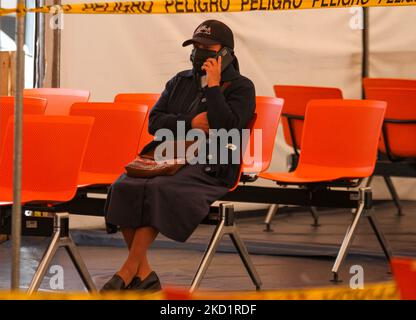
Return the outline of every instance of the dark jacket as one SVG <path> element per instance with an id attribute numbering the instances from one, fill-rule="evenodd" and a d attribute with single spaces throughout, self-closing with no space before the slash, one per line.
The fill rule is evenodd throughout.
<path id="1" fill-rule="evenodd" d="M 166 87 L 161 96 L 150 112 L 148 129 L 150 134 L 154 135 L 157 130 L 163 128 L 170 129 L 176 135 L 177 121 L 184 121 L 186 132 L 192 128 L 191 122 L 195 115 L 202 112 L 207 111 L 207 115 L 210 129 L 224 129 L 229 130 L 235 128 L 240 130 L 247 127 L 255 112 L 255 89 L 253 83 L 238 72 L 232 64 L 223 71 L 221 78 L 221 86 L 200 89 L 198 82 L 192 70 L 182 71 L 166 83 Z M 230 187 L 235 183 L 239 170 L 239 165 L 231 164 L 206 164 L 205 173 L 216 177 L 223 182 L 226 186 Z M 144 147 L 141 153 L 145 153 L 161 142 L 153 141 Z M 192 108 L 192 112 L 188 109 L 196 99 L 198 95 L 201 99 L 196 108 Z M 229 150 L 226 152 L 240 152 L 240 150 L 233 151 Z M 225 81 L 227 86 L 222 86 Z M 220 149 L 226 146 L 219 146 Z"/>

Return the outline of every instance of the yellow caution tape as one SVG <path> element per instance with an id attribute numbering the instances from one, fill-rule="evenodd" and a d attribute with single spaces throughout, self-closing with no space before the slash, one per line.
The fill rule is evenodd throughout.
<path id="1" fill-rule="evenodd" d="M 202 293 L 197 292 L 192 295 L 190 299 L 200 299 L 204 300 L 217 299 L 254 300 L 396 300 L 400 299 L 396 284 L 393 282 L 385 282 L 387 283 L 366 284 L 364 289 L 353 289 L 346 287 L 330 287 L 292 290 L 270 291 L 263 291 L 252 293 Z"/>
<path id="2" fill-rule="evenodd" d="M 164 296 L 163 292 L 151 293 L 144 293 L 124 291 L 120 291 L 108 292 L 104 294 L 95 293 L 79 292 L 74 292 L 70 293 L 66 292 L 38 292 L 30 295 L 22 291 L 10 291 L 8 292 L 4 291 L 0 291 L 0 300 L 163 300 L 165 296 Z"/>
<path id="3" fill-rule="evenodd" d="M 71 293 L 46 293 L 44 292 L 28 295 L 22 292 L 0 292 L 0 300 L 6 300 L 10 299 L 17 300 L 23 300 L 27 299 L 38 300 L 134 300 L 159 300 L 170 299 L 211 300 L 396 300 L 400 299 L 395 282 L 384 282 L 386 283 L 367 284 L 364 289 L 353 289 L 346 287 L 334 287 L 273 291 L 247 292 L 206 292 L 198 291 L 191 294 L 184 289 L 168 289 L 164 291 L 156 293 L 142 293 L 121 291 L 119 292 L 110 292 L 105 294 Z"/>
<path id="4" fill-rule="evenodd" d="M 70 14 L 162 14 L 197 13 L 226 12 L 261 11 L 274 11 L 287 10 L 310 9 L 345 8 L 357 6 L 364 7 L 412 6 L 416 5 L 416 0 L 157 0 L 153 1 L 106 2 L 93 3 L 67 4 L 59 6 L 45 6 L 36 8 L 16 9 L 6 9 L 0 8 L 0 15 L 25 12 L 52 13 L 60 12 Z"/>

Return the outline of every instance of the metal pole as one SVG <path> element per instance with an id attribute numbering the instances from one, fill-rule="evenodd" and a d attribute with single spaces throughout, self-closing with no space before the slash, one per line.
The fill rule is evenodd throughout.
<path id="1" fill-rule="evenodd" d="M 54 88 L 59 88 L 60 86 L 60 69 L 61 41 L 61 30 L 58 26 L 53 32 L 53 48 L 52 73 L 51 86 Z M 58 0 L 54 0 L 53 3 L 55 5 L 60 5 L 62 1 Z"/>
<path id="2" fill-rule="evenodd" d="M 0 53 L 1 51 L 2 45 L 1 41 L 2 29 L 2 20 L 0 16 Z M 0 88 L 3 86 L 1 86 L 2 84 L 2 79 L 3 81 L 1 74 L 0 76 Z M 0 7 L 2 7 L 2 0 L 0 0 Z M 1 96 L 1 91 L 0 94 Z"/>
<path id="3" fill-rule="evenodd" d="M 35 62 L 34 83 L 36 88 L 42 88 L 44 83 L 45 77 L 45 18 L 43 13 L 36 13 L 36 21 L 35 56 Z M 36 0 L 37 7 L 41 7 L 45 4 L 44 0 Z"/>
<path id="4" fill-rule="evenodd" d="M 12 266 L 11 289 L 14 290 L 18 290 L 20 283 L 20 255 L 21 233 L 21 197 L 22 155 L 22 125 L 24 76 L 24 53 L 23 49 L 25 37 L 25 14 L 22 12 L 18 12 L 16 22 L 16 68 L 15 91 L 15 96 L 14 115 L 15 119 L 14 130 L 14 143 L 13 196 L 12 219 Z M 25 0 L 18 0 L 16 8 L 21 9 L 25 8 Z"/>
<path id="5" fill-rule="evenodd" d="M 363 11 L 363 20 L 362 41 L 362 78 L 368 77 L 369 75 L 369 8 L 364 6 Z M 365 94 L 364 89 L 362 86 L 362 97 L 364 100 L 365 96 Z"/>

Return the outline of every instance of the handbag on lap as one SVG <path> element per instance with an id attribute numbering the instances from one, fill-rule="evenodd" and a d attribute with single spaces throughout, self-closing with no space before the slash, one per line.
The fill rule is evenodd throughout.
<path id="1" fill-rule="evenodd" d="M 174 157 L 171 159 L 163 159 L 166 161 L 156 161 L 154 155 L 156 148 L 144 154 L 138 156 L 131 162 L 125 166 L 126 174 L 131 177 L 138 178 L 151 178 L 157 176 L 170 176 L 175 174 L 183 167 L 187 165 L 187 161 L 186 156 L 188 148 L 197 142 L 192 141 L 176 140 L 175 141 L 163 142 L 168 144 L 171 143 L 174 145 L 170 147 L 174 149 Z M 178 156 L 177 152 L 179 143 L 184 143 L 185 147 L 185 151 L 184 155 Z M 192 158 L 197 156 L 197 152 L 193 152 Z"/>
<path id="2" fill-rule="evenodd" d="M 157 176 L 171 176 L 177 173 L 182 168 L 187 165 L 187 161 L 193 159 L 198 156 L 196 147 L 194 154 L 188 155 L 188 160 L 186 157 L 188 148 L 193 145 L 196 141 L 176 140 L 173 141 L 166 141 L 163 143 L 173 143 L 174 154 L 173 158 L 168 161 L 161 162 L 156 160 L 154 154 L 156 149 L 153 149 L 143 154 L 139 154 L 135 159 L 125 166 L 127 176 L 137 178 L 151 178 Z M 200 91 L 195 99 L 189 107 L 188 113 L 194 113 L 194 115 L 199 113 L 198 107 L 202 99 L 202 92 Z M 185 143 L 185 150 L 184 155 L 177 156 L 178 143 Z M 224 82 L 220 88 L 222 93 L 230 84 L 230 82 Z M 190 155 L 191 159 L 189 159 Z"/>

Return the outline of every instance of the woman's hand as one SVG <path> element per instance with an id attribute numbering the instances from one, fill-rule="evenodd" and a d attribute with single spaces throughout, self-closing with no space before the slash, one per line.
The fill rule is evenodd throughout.
<path id="1" fill-rule="evenodd" d="M 221 76 L 221 68 L 222 58 L 220 55 L 217 60 L 213 58 L 210 58 L 206 60 L 201 69 L 206 71 L 207 75 L 207 79 L 208 87 L 220 86 Z"/>
<path id="2" fill-rule="evenodd" d="M 207 116 L 207 112 L 202 112 L 194 117 L 192 120 L 192 128 L 204 130 L 203 131 L 206 133 L 210 132 L 209 131 L 209 126 Z"/>

